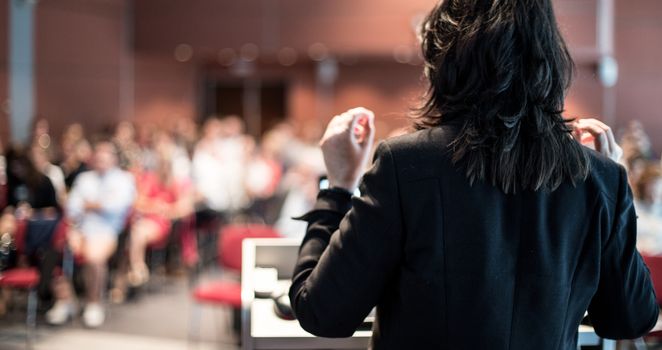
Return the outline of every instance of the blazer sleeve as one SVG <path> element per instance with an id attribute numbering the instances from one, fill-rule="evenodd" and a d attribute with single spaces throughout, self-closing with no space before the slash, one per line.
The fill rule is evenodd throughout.
<path id="1" fill-rule="evenodd" d="M 621 166 L 619 188 L 611 234 L 604 243 L 602 252 L 599 285 L 588 309 L 590 318 L 597 334 L 604 338 L 617 339 L 632 339 L 643 336 L 651 330 L 657 322 L 659 310 L 648 270 L 636 248 L 636 224 L 637 218 L 633 203 L 632 195 L 625 171 Z"/>
<path id="2" fill-rule="evenodd" d="M 289 294 L 293 310 L 302 327 L 314 335 L 326 337 L 350 337 L 379 300 L 389 280 L 393 276 L 401 255 L 401 219 L 398 188 L 394 161 L 388 146 L 383 142 L 377 149 L 372 167 L 364 176 L 360 185 L 361 197 L 352 199 L 350 211 L 350 195 L 331 191 L 320 191 L 315 209 L 302 217 L 309 224 L 300 249 Z"/>

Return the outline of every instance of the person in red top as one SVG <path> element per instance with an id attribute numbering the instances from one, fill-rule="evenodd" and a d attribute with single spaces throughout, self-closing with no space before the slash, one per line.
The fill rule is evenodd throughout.
<path id="1" fill-rule="evenodd" d="M 157 136 L 155 148 L 157 159 L 155 170 L 143 170 L 137 177 L 138 198 L 135 204 L 131 227 L 129 245 L 129 263 L 128 282 L 134 286 L 140 286 L 148 280 L 149 274 L 148 268 L 145 262 L 145 252 L 149 245 L 166 240 L 171 230 L 173 220 L 184 217 L 192 211 L 191 188 L 190 178 L 173 175 L 173 166 L 172 153 L 169 146 L 171 140 L 167 134 L 162 137 Z"/>

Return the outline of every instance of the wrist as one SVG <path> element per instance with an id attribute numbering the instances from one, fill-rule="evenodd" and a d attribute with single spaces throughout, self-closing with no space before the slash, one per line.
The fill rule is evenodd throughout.
<path id="1" fill-rule="evenodd" d="M 336 193 L 340 195 L 347 196 L 353 196 L 353 192 L 346 188 L 335 186 L 331 186 L 325 190 L 334 193 Z"/>
<path id="2" fill-rule="evenodd" d="M 349 193 L 354 193 L 358 186 L 358 180 L 337 181 L 331 178 L 329 178 L 329 189 L 335 188 L 336 189 L 343 190 Z"/>

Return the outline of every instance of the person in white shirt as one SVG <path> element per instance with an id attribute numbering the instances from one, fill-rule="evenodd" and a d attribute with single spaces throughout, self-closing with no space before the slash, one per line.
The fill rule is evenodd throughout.
<path id="1" fill-rule="evenodd" d="M 231 116 L 220 120 L 212 118 L 205 123 L 203 137 L 199 142 L 194 153 L 192 164 L 192 172 L 195 185 L 198 195 L 198 202 L 207 209 L 219 213 L 233 213 L 245 208 L 249 202 L 244 183 L 246 174 L 246 168 L 249 151 L 249 143 L 243 132 L 243 127 L 239 118 Z"/>
<path id="2" fill-rule="evenodd" d="M 93 170 L 81 174 L 74 183 L 67 202 L 67 215 L 72 224 L 68 238 L 68 244 L 74 254 L 84 257 L 84 279 L 86 294 L 86 304 L 83 316 L 84 325 L 94 328 L 102 325 L 105 319 L 105 312 L 101 302 L 107 276 L 107 262 L 116 250 L 118 236 L 126 224 L 127 216 L 135 198 L 135 180 L 131 174 L 118 168 L 117 148 L 109 141 L 96 142 L 94 149 Z M 62 324 L 75 314 L 76 308 L 71 283 L 65 278 L 58 278 L 55 287 L 56 303 L 46 315 L 47 322 L 54 325 Z"/>

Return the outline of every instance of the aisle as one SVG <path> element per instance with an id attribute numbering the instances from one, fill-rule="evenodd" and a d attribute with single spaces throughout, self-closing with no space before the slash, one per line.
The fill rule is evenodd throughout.
<path id="1" fill-rule="evenodd" d="M 99 350 L 111 349 L 162 350 L 211 349 L 234 350 L 238 349 L 229 338 L 226 326 L 229 318 L 222 309 L 210 307 L 203 307 L 201 317 L 200 341 L 196 344 L 189 344 L 187 339 L 190 310 L 190 300 L 185 278 L 170 279 L 158 292 L 146 293 L 137 300 L 121 305 L 111 305 L 106 324 L 96 330 L 85 329 L 80 321 L 58 328 L 47 326 L 40 315 L 35 349 L 62 350 L 92 349 Z M 24 312 L 15 311 L 0 320 L 0 350 L 24 349 Z"/>

